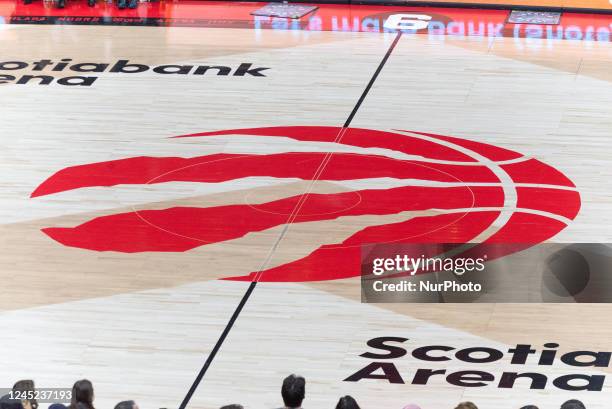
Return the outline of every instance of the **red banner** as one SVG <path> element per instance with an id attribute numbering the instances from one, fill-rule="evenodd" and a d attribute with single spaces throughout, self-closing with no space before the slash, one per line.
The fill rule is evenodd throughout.
<path id="1" fill-rule="evenodd" d="M 504 37 L 551 39 L 563 39 L 606 42 L 610 41 L 612 29 L 612 15 L 604 14 L 564 13 L 559 25 L 515 24 L 507 23 L 509 10 L 485 10 L 452 8 L 393 6 L 355 6 L 323 4 L 316 11 L 298 19 L 285 19 L 255 16 L 249 14 L 267 3 L 208 2 L 192 1 L 143 3 L 136 10 L 119 10 L 111 4 L 101 3 L 92 8 L 82 1 L 70 1 L 65 9 L 57 9 L 39 1 L 30 5 L 4 0 L 0 0 L 0 14 L 6 23 L 19 24 L 86 24 L 119 25 L 180 26 L 285 30 L 363 32 L 395 32 L 394 28 L 385 25 L 390 16 L 400 14 L 416 14 L 428 16 L 425 27 L 417 30 L 406 30 L 407 34 L 438 36 L 473 36 L 485 38 Z"/>

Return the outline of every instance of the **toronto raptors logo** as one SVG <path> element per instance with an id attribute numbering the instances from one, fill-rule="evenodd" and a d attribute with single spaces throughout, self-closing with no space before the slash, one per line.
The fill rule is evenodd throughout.
<path id="1" fill-rule="evenodd" d="M 237 280 L 280 281 L 310 281 L 346 278 L 360 275 L 360 246 L 370 243 L 539 243 L 553 237 L 574 219 L 580 209 L 580 197 L 573 183 L 559 171 L 540 161 L 503 148 L 453 137 L 402 130 L 387 132 L 367 129 L 312 126 L 294 126 L 227 130 L 180 136 L 194 138 L 232 138 L 249 136 L 266 144 L 271 139 L 291 142 L 289 152 L 239 154 L 221 153 L 195 157 L 134 157 L 68 167 L 57 172 L 45 181 L 32 194 L 32 198 L 80 188 L 125 185 L 148 185 L 172 182 L 225 183 L 249 177 L 268 177 L 283 180 L 323 181 L 342 185 L 345 190 L 331 193 L 308 192 L 261 203 L 237 203 L 229 205 L 202 207 L 185 206 L 127 212 L 98 217 L 73 227 L 47 227 L 42 232 L 62 245 L 94 251 L 135 252 L 184 252 L 206 245 L 238 239 L 248 234 L 286 225 L 364 216 L 381 221 L 370 223 L 339 242 L 322 242 L 319 247 L 304 257 L 252 274 L 228 278 Z M 393 222 L 386 218 L 391 215 L 398 216 Z"/>

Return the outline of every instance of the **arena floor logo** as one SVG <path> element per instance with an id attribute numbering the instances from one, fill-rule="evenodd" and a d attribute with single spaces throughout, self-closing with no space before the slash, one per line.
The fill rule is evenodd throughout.
<path id="1" fill-rule="evenodd" d="M 187 158 L 140 156 L 67 167 L 48 178 L 31 194 L 33 198 L 81 188 L 123 185 L 142 185 L 174 182 L 218 183 L 259 176 L 291 180 L 342 182 L 357 182 L 362 179 L 381 181 L 367 184 L 368 188 L 324 194 L 309 193 L 258 204 L 238 204 L 210 207 L 173 207 L 160 210 L 141 210 L 98 217 L 74 227 L 47 227 L 42 232 L 63 245 L 94 251 L 134 252 L 184 252 L 207 244 L 223 242 L 289 223 L 302 223 L 365 215 L 385 215 L 424 211 L 435 213 L 421 216 L 408 215 L 404 221 L 367 226 L 338 243 L 325 243 L 303 258 L 259 272 L 226 279 L 250 281 L 308 281 L 341 279 L 360 275 L 360 252 L 362 244 L 395 242 L 442 243 L 539 243 L 556 235 L 574 219 L 580 209 L 580 196 L 571 180 L 554 168 L 540 161 L 504 148 L 454 137 L 409 131 L 388 132 L 368 129 L 316 126 L 290 126 L 227 130 L 186 135 L 177 138 L 235 137 L 278 138 L 295 142 L 296 151 L 267 154 L 236 154 L 222 153 Z M 322 142 L 327 150 L 321 151 Z"/>
<path id="2" fill-rule="evenodd" d="M 547 369 L 557 364 L 552 385 L 558 389 L 568 391 L 588 391 L 601 392 L 605 383 L 606 376 L 601 374 L 585 374 L 575 373 L 576 368 L 606 368 L 610 366 L 612 352 L 583 350 L 566 352 L 557 359 L 559 344 L 552 342 L 545 343 L 543 351 L 539 351 L 530 344 L 519 344 L 504 350 L 483 346 L 470 347 L 461 349 L 445 345 L 427 345 L 412 349 L 411 358 L 419 362 L 433 362 L 438 363 L 455 361 L 454 372 L 447 372 L 449 369 L 416 369 L 411 380 L 398 371 L 397 360 L 407 356 L 408 350 L 404 343 L 410 339 L 402 337 L 387 336 L 370 339 L 367 346 L 377 351 L 364 352 L 360 357 L 374 361 L 345 379 L 346 382 L 358 382 L 370 379 L 383 380 L 395 384 L 427 385 L 432 377 L 436 379 L 444 377 L 449 385 L 467 388 L 474 388 L 492 385 L 505 389 L 528 386 L 532 390 L 542 390 L 549 387 L 549 374 L 535 372 L 533 368 Z M 485 365 L 502 362 L 505 371 L 497 377 L 483 369 L 499 369 L 499 365 L 495 367 Z M 457 363 L 464 365 L 480 364 L 484 366 L 477 369 L 463 370 L 457 371 Z M 514 372 L 526 365 L 531 365 L 527 372 Z M 564 370 L 569 370 L 573 373 L 566 374 Z"/>

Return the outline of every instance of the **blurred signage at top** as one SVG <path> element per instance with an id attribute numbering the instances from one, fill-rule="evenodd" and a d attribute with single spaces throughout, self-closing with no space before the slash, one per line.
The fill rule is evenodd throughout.
<path id="1" fill-rule="evenodd" d="M 429 3 L 449 3 L 491 5 L 517 6 L 536 7 L 570 8 L 579 9 L 601 9 L 612 10 L 612 0 L 428 0 Z M 394 2 L 406 4 L 416 0 L 391 0 L 384 3 L 394 3 Z"/>

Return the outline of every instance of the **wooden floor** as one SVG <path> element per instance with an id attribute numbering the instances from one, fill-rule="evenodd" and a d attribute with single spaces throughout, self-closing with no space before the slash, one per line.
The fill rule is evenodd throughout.
<path id="1" fill-rule="evenodd" d="M 0 299 L 1 353 L 0 387 L 8 387 L 21 378 L 33 378 L 39 387 L 66 387 L 84 376 L 95 384 L 97 408 L 109 408 L 122 399 L 135 399 L 142 408 L 177 408 L 252 281 L 219 280 L 272 269 L 307 256 L 324 244 L 339 243 L 367 226 L 403 221 L 401 212 L 349 216 L 267 226 L 223 240 L 202 240 L 190 249 L 160 251 L 158 238 L 144 224 L 127 233 L 123 224 L 85 232 L 67 244 L 41 229 L 75 227 L 92 220 L 112 220 L 113 215 L 181 207 L 252 206 L 309 192 L 327 194 L 371 188 L 390 182 L 374 175 L 358 183 L 248 174 L 215 182 L 170 180 L 163 183 L 98 183 L 32 196 L 40 185 L 64 168 L 136 157 L 195 157 L 218 154 L 263 155 L 291 152 L 379 153 L 389 148 L 342 145 L 340 140 L 300 142 L 293 138 L 238 134 L 185 138 L 170 137 L 205 132 L 250 128 L 310 126 L 343 127 L 396 36 L 392 33 L 332 32 L 171 27 L 38 26 L 13 25 L 0 28 L 1 61 L 71 60 L 75 63 L 113 63 L 122 59 L 151 66 L 164 64 L 268 67 L 263 76 L 94 73 L 100 78 L 90 87 L 6 83 L 0 86 L 0 241 L 0 275 L 4 290 Z M 606 304 L 361 304 L 358 277 L 301 281 L 299 275 L 319 277 L 316 263 L 284 280 L 260 280 L 188 406 L 209 409 L 236 402 L 248 408 L 279 407 L 281 378 L 295 372 L 307 377 L 306 408 L 333 408 L 340 395 L 353 394 L 364 408 L 399 408 L 414 402 L 426 409 L 452 408 L 459 401 L 472 400 L 482 409 L 509 409 L 532 403 L 542 408 L 557 408 L 566 399 L 579 398 L 591 408 L 607 409 L 612 396 L 611 368 L 569 368 L 559 361 L 549 367 L 527 364 L 518 370 L 544 373 L 551 378 L 575 372 L 608 375 L 603 392 L 564 392 L 551 386 L 536 392 L 521 384 L 512 389 L 456 387 L 439 378 L 426 386 L 367 380 L 351 384 L 342 380 L 371 362 L 361 356 L 369 339 L 384 336 L 406 337 L 408 349 L 424 345 L 477 346 L 504 349 L 523 342 L 541 350 L 544 343 L 557 342 L 561 351 L 610 351 L 612 328 L 608 325 L 612 307 Z M 575 184 L 581 203 L 579 214 L 548 241 L 612 243 L 612 45 L 608 42 L 418 35 L 403 35 L 350 122 L 350 127 L 397 133 L 401 130 L 451 136 L 512 150 L 556 168 Z M 447 368 L 439 364 L 426 366 L 406 356 L 395 361 L 408 380 L 419 367 Z M 478 367 L 496 374 L 517 369 L 507 359 Z M 99 169 L 82 171 L 82 178 L 127 177 L 113 167 L 105 176 Z M 448 370 L 474 370 L 474 366 L 453 360 Z M 37 75 L 30 68 L 0 74 Z M 354 263 L 348 252 L 335 262 Z M 224 171 L 240 173 L 241 161 Z M 57 184 L 82 183 L 69 176 Z M 130 177 L 151 169 L 138 167 Z M 111 243 L 105 252 L 91 249 Z M 297 161 L 290 171 L 309 164 Z M 244 221 L 226 220 L 239 227 Z"/>

